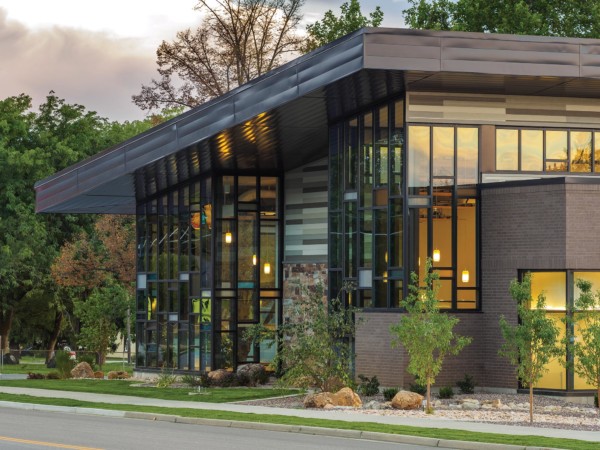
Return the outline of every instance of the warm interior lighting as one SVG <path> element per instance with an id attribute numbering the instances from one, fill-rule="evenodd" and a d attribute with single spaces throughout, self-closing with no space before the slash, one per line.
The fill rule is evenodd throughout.
<path id="1" fill-rule="evenodd" d="M 389 272 L 385 271 L 383 273 L 383 282 L 386 283 L 388 282 L 388 273 Z"/>
<path id="2" fill-rule="evenodd" d="M 263 269 L 265 274 L 270 274 L 271 272 L 271 267 L 270 263 L 266 262 L 264 265 Z"/>
<path id="3" fill-rule="evenodd" d="M 232 242 L 232 233 L 230 232 L 226 232 L 225 235 L 225 243 L 227 244 L 231 244 Z"/>
<path id="4" fill-rule="evenodd" d="M 433 261 L 435 262 L 439 262 L 441 258 L 440 250 L 438 249 L 434 249 L 433 254 Z"/>
<path id="5" fill-rule="evenodd" d="M 257 257 L 255 253 L 252 257 L 252 262 L 253 266 L 256 266 L 257 264 Z"/>
<path id="6" fill-rule="evenodd" d="M 196 213 L 192 213 L 191 218 L 191 226 L 194 230 L 198 230 L 200 228 L 201 222 L 201 214 L 198 212 L 194 212 Z"/>
<path id="7" fill-rule="evenodd" d="M 462 271 L 462 275 L 461 279 L 463 283 L 468 283 L 469 281 L 470 276 L 469 271 L 465 269 L 465 270 Z"/>
<path id="8" fill-rule="evenodd" d="M 388 252 L 386 251 L 384 255 L 384 259 L 387 264 L 388 261 Z"/>

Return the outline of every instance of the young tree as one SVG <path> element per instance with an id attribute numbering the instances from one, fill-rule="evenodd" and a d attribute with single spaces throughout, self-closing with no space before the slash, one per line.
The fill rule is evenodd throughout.
<path id="1" fill-rule="evenodd" d="M 404 346 L 409 356 L 408 372 L 414 375 L 419 383 L 425 384 L 427 388 L 426 399 L 426 412 L 432 412 L 431 399 L 431 386 L 440 372 L 445 358 L 450 355 L 456 355 L 473 340 L 469 337 L 457 335 L 453 330 L 460 320 L 448 314 L 440 311 L 438 300 L 439 282 L 439 273 L 432 271 L 432 262 L 429 257 L 426 262 L 424 286 L 419 286 L 419 276 L 414 271 L 411 275 L 411 283 L 408 297 L 402 301 L 401 306 L 407 311 L 402 316 L 399 323 L 391 326 L 390 331 L 394 336 L 392 346 Z"/>
<path id="2" fill-rule="evenodd" d="M 350 343 L 355 335 L 354 315 L 358 310 L 351 306 L 344 306 L 339 297 L 331 300 L 329 304 L 323 300 L 324 286 L 320 283 L 311 288 L 302 287 L 304 295 L 302 300 L 295 303 L 291 311 L 289 319 L 276 330 L 266 328 L 260 324 L 250 328 L 245 334 L 245 340 L 253 343 L 266 342 L 279 345 L 273 364 L 277 367 L 281 367 L 284 373 L 279 381 L 284 385 L 304 387 L 314 386 L 323 391 L 331 391 L 338 387 L 340 382 L 346 386 L 352 382 L 351 366 L 352 356 Z"/>
<path id="3" fill-rule="evenodd" d="M 364 27 L 378 27 L 381 23 L 384 15 L 378 5 L 373 12 L 369 13 L 369 18 L 363 15 L 361 11 L 359 0 L 350 0 L 350 2 L 343 3 L 340 8 L 342 13 L 337 18 L 332 11 L 328 10 L 324 15 L 323 19 L 307 26 L 308 38 L 302 48 L 303 53 L 307 53 L 330 42 Z"/>
<path id="4" fill-rule="evenodd" d="M 158 80 L 154 79 L 150 85 L 143 85 L 140 93 L 132 97 L 134 103 L 144 110 L 158 110 L 168 107 L 192 107 L 218 96 L 275 68 L 283 63 L 287 55 L 298 50 L 302 39 L 294 33 L 301 19 L 300 10 L 305 0 L 199 0 L 195 9 L 204 15 L 201 24 L 196 30 L 187 29 L 177 33 L 175 40 L 170 43 L 163 41 L 157 50 Z"/>
<path id="5" fill-rule="evenodd" d="M 403 11 L 405 22 L 412 28 L 425 29 L 467 31 L 518 34 L 581 37 L 595 38 L 600 37 L 600 9 L 597 1 L 563 0 L 483 0 L 408 0 L 411 6 Z"/>
<path id="6" fill-rule="evenodd" d="M 94 289 L 89 297 L 84 301 L 75 302 L 75 313 L 81 321 L 82 326 L 78 340 L 80 344 L 95 352 L 98 358 L 98 363 L 101 367 L 105 360 L 106 355 L 109 349 L 117 339 L 118 333 L 123 331 L 128 312 L 133 305 L 132 297 L 121 284 L 109 282 L 107 285 Z"/>
<path id="7" fill-rule="evenodd" d="M 574 357 L 573 365 L 575 372 L 589 384 L 596 387 L 598 398 L 600 398 L 600 291 L 592 293 L 592 285 L 589 281 L 578 279 L 575 284 L 580 291 L 579 297 L 575 300 L 573 310 L 565 317 L 565 322 L 575 333 L 574 340 L 571 333 L 567 333 L 563 342 Z"/>
<path id="8" fill-rule="evenodd" d="M 557 345 L 559 330 L 551 319 L 547 317 L 545 298 L 543 293 L 539 295 L 535 304 L 531 296 L 531 274 L 527 273 L 521 283 L 516 280 L 511 281 L 510 290 L 511 295 L 517 304 L 518 324 L 509 324 L 503 315 L 500 319 L 500 327 L 504 342 L 499 351 L 500 355 L 506 357 L 516 368 L 517 379 L 525 386 L 529 388 L 530 423 L 533 423 L 533 387 L 548 370 L 546 366 L 550 360 L 561 356 L 562 352 Z"/>

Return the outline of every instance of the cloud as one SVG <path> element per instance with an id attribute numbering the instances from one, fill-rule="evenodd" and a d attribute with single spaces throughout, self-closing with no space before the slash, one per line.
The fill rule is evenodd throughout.
<path id="1" fill-rule="evenodd" d="M 140 40 L 119 38 L 103 32 L 93 32 L 67 27 L 57 26 L 31 30 L 21 23 L 8 20 L 6 11 L 0 7 L 0 99 L 23 93 L 32 96 L 35 106 L 41 104 L 50 90 L 54 90 L 58 96 L 70 103 L 78 103 L 112 120 L 130 120 L 144 117 L 142 113 L 131 101 L 131 95 L 138 93 L 142 83 L 148 83 L 155 74 L 155 55 L 145 47 Z"/>

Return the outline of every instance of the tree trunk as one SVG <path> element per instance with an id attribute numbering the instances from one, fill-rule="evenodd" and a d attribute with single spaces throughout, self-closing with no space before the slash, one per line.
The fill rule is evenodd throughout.
<path id="1" fill-rule="evenodd" d="M 426 405 L 426 413 L 428 413 L 428 414 L 432 412 L 431 403 L 431 382 L 429 378 L 427 380 Z"/>
<path id="2" fill-rule="evenodd" d="M 9 338 L 13 320 L 14 316 L 14 308 L 11 308 L 6 312 L 1 315 L 0 325 L 0 329 L 1 349 L 5 354 L 10 352 L 9 343 Z"/>
<path id="3" fill-rule="evenodd" d="M 63 311 L 56 311 L 52 333 L 49 342 L 46 357 L 46 364 L 49 361 L 54 353 L 61 327 L 64 315 Z"/>
<path id="4" fill-rule="evenodd" d="M 531 383 L 529 387 L 529 404 L 530 420 L 530 424 L 533 424 L 533 384 Z"/>

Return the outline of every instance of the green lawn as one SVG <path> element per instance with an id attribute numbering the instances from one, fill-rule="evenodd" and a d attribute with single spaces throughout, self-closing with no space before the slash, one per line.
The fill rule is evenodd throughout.
<path id="1" fill-rule="evenodd" d="M 158 414 L 167 414 L 185 417 L 190 417 L 292 425 L 339 429 L 345 429 L 406 435 L 466 441 L 496 443 L 504 445 L 514 445 L 581 450 L 594 450 L 598 449 L 598 443 L 569 439 L 550 438 L 538 436 L 525 436 L 472 432 L 457 430 L 403 426 L 358 422 L 349 422 L 321 419 L 312 419 L 278 415 L 271 415 L 177 408 L 148 407 L 132 405 L 117 405 L 56 398 L 46 398 L 21 395 L 4 394 L 0 393 L 0 400 L 24 403 L 45 404 L 61 406 L 104 409 L 112 410 L 142 412 Z"/>
<path id="2" fill-rule="evenodd" d="M 31 372 L 35 373 L 46 374 L 50 372 L 56 371 L 56 369 L 50 369 L 46 367 L 43 358 L 33 357 L 22 357 L 19 364 L 13 365 L 4 364 L 1 371 L 2 374 L 27 374 Z M 110 371 L 120 371 L 124 370 L 131 374 L 133 370 L 133 364 L 125 364 L 121 361 L 110 361 L 103 364 L 102 371 L 107 374 Z"/>
<path id="3" fill-rule="evenodd" d="M 8 386 L 69 391 L 132 396 L 139 397 L 198 402 L 222 403 L 298 394 L 298 390 L 259 388 L 209 388 L 196 395 L 190 395 L 190 392 L 197 392 L 197 390 L 186 388 L 135 387 L 131 384 L 139 384 L 139 381 L 134 382 L 126 380 L 99 380 L 81 379 L 75 380 L 69 379 L 67 380 L 8 380 L 0 381 L 0 385 Z"/>

